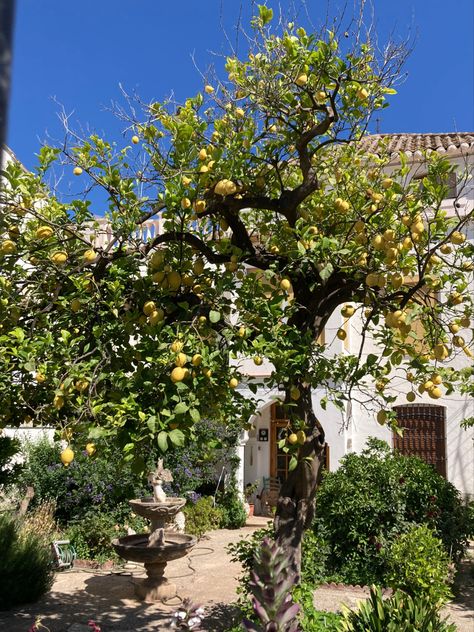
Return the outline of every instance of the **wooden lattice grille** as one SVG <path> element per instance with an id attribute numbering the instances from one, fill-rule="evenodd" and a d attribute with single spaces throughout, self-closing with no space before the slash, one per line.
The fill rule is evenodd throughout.
<path id="1" fill-rule="evenodd" d="M 441 406 L 426 404 L 415 404 L 411 405 L 399 406 L 394 407 L 400 427 L 404 428 L 403 437 L 393 434 L 393 447 L 404 455 L 415 455 L 434 467 L 439 474 L 446 477 L 446 409 Z"/>

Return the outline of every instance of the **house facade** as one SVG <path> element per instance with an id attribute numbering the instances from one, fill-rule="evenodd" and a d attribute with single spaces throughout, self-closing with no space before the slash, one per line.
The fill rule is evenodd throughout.
<path id="1" fill-rule="evenodd" d="M 376 409 L 366 409 L 357 403 L 357 394 L 342 412 L 329 404 L 324 411 L 319 403 L 326 393 L 316 388 L 313 393 L 314 409 L 326 432 L 326 467 L 330 470 L 337 469 L 343 456 L 349 453 L 363 451 L 370 436 L 384 440 L 403 454 L 415 454 L 430 463 L 468 498 L 474 498 L 474 428 L 463 429 L 460 422 L 474 415 L 474 399 L 458 394 L 445 395 L 435 402 L 427 394 L 417 395 L 416 402 L 409 403 L 405 397 L 411 389 L 409 382 L 401 379 L 390 383 L 390 393 L 397 397 L 394 407 L 401 427 L 406 428 L 401 439 L 389 429 L 376 422 Z M 251 421 L 254 428 L 244 436 L 240 446 L 241 464 L 239 476 L 244 486 L 257 480 L 262 489 L 265 477 L 275 477 L 282 480 L 287 476 L 288 456 L 278 448 L 279 434 L 287 424 L 275 400 L 281 393 L 270 391 L 262 396 L 264 401 Z M 431 150 L 443 155 L 457 168 L 459 174 L 467 170 L 474 171 L 474 134 L 397 134 L 384 136 L 393 157 L 391 165 L 397 166 L 399 152 L 404 152 L 410 160 L 411 170 L 409 177 L 422 178 L 426 173 L 423 163 L 424 151 Z M 344 353 L 358 353 L 361 341 L 362 320 L 356 315 L 348 320 L 336 309 L 326 326 L 324 336 L 329 356 Z M 443 208 L 449 214 L 455 211 L 469 213 L 474 208 L 474 183 L 470 180 L 457 183 L 453 175 L 448 198 L 443 202 Z M 272 368 L 268 364 L 256 367 L 248 360 L 243 367 L 249 378 L 259 380 L 269 374 Z M 456 369 L 471 365 L 472 359 L 459 355 L 452 364 Z M 369 338 L 364 348 L 364 355 L 371 353 L 380 354 L 380 349 Z M 383 136 L 372 136 L 367 139 L 367 151 L 374 151 Z M 465 226 L 467 239 L 474 243 L 474 221 Z M 470 327 L 459 332 L 468 342 L 473 338 L 472 322 Z M 344 341 L 338 339 L 335 332 L 343 327 L 348 335 Z M 471 275 L 470 292 L 474 296 L 474 275 Z"/>

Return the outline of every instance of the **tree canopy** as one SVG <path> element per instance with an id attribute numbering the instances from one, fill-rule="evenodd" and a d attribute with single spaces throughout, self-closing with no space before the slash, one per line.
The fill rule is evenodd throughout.
<path id="1" fill-rule="evenodd" d="M 37 173 L 28 173 L 15 161 L 6 164 L 2 179 L 0 346 L 1 424 L 50 423 L 73 434 L 84 429 L 90 438 L 107 437 L 140 467 L 143 445 L 156 441 L 161 450 L 193 439 L 193 426 L 202 417 L 245 425 L 256 405 L 259 383 L 248 382 L 257 397 L 253 402 L 239 391 L 241 358 L 268 359 L 273 369 L 260 383 L 280 389 L 291 422 L 285 447 L 293 456 L 294 477 L 282 491 L 287 507 L 312 501 L 324 432 L 312 409 L 311 387 L 323 387 L 340 407 L 352 396 L 379 409 L 378 422 L 394 423 L 388 406 L 395 400 L 387 385 L 392 374 L 401 375 L 436 399 L 466 379 L 466 373 L 449 368 L 455 354 L 472 354 L 460 330 L 469 326 L 473 302 L 467 290 L 472 274 L 472 249 L 463 230 L 473 213 L 454 205 L 447 211 L 443 204 L 453 166 L 434 152 L 424 157 L 425 177 L 415 180 L 408 158 L 402 154 L 395 165 L 382 139 L 374 152 L 367 149 L 366 130 L 373 113 L 387 105 L 405 53 L 390 45 L 381 53 L 370 40 L 329 31 L 313 35 L 291 24 L 272 29 L 272 10 L 260 6 L 247 58 L 228 57 L 224 80 L 209 74 L 202 92 L 180 104 L 155 102 L 121 111 L 130 143 L 120 147 L 95 134 L 83 139 L 68 128 L 63 147 L 42 147 Z M 361 342 L 371 336 L 381 348 L 381 354 L 343 353 L 329 358 L 319 336 L 332 313 L 342 307 L 343 317 L 357 319 Z M 60 168 L 76 177 L 86 193 L 73 199 L 55 192 L 49 174 Z M 160 229 L 143 238 L 155 218 Z M 89 199 L 104 200 L 98 208 Z"/>

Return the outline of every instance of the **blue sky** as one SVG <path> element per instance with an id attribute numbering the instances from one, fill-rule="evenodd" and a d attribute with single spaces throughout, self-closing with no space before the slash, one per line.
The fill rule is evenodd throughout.
<path id="1" fill-rule="evenodd" d="M 219 66 L 222 55 L 230 52 L 228 40 L 236 44 L 236 25 L 241 15 L 242 23 L 247 26 L 254 2 L 250 0 L 106 0 L 18 0 L 8 144 L 28 168 L 34 166 L 41 141 L 49 136 L 59 141 L 63 133 L 57 117 L 60 102 L 71 116 L 71 124 L 89 127 L 115 140 L 120 136 L 122 124 L 106 109 L 115 100 L 120 100 L 120 83 L 130 92 L 136 91 L 144 100 L 161 99 L 173 92 L 179 101 L 203 88 L 203 83 L 195 64 L 203 71 L 215 60 Z M 391 106 L 382 113 L 379 124 L 381 132 L 438 132 L 474 130 L 473 98 L 474 60 L 473 42 L 474 4 L 471 0 L 373 0 L 380 42 L 384 42 L 391 32 L 395 40 L 400 41 L 409 36 L 415 39 L 415 47 L 405 67 L 408 74 Z M 316 26 L 328 9 L 331 15 L 337 14 L 344 2 L 340 0 L 306 0 L 307 12 Z M 295 4 L 305 27 L 309 20 L 300 0 L 268 0 L 267 5 L 289 11 Z M 239 47 L 245 48 L 241 37 Z"/>

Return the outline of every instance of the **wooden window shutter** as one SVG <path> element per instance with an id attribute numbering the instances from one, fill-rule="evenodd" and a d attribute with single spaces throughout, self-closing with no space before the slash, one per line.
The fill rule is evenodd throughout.
<path id="1" fill-rule="evenodd" d="M 396 413 L 399 426 L 405 429 L 402 438 L 393 432 L 393 447 L 401 454 L 407 456 L 413 455 L 417 456 L 435 468 L 442 476 L 446 477 L 446 409 L 442 406 L 427 404 L 414 404 L 393 407 Z"/>

